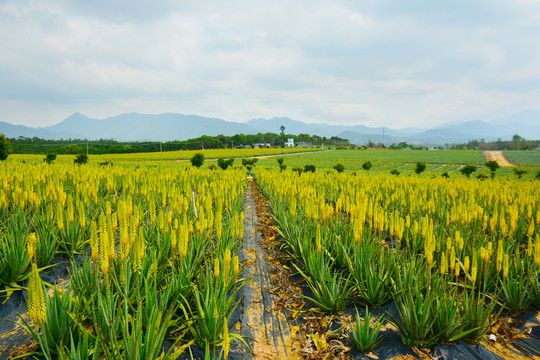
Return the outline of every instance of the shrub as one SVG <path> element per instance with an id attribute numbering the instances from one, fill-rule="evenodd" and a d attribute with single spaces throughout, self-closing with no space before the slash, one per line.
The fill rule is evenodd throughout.
<path id="1" fill-rule="evenodd" d="M 242 158 L 242 165 L 245 166 L 248 171 L 248 172 L 251 176 L 251 171 L 254 165 L 258 160 L 257 158 L 253 158 L 249 159 L 244 158 L 243 160 Z"/>
<path id="2" fill-rule="evenodd" d="M 234 163 L 234 158 L 228 159 L 223 158 L 219 158 L 217 161 L 217 165 L 223 170 L 225 170 Z"/>
<path id="3" fill-rule="evenodd" d="M 477 174 L 476 178 L 480 180 L 483 180 L 487 177 L 482 173 L 478 173 L 480 174 Z"/>
<path id="4" fill-rule="evenodd" d="M 100 166 L 113 166 L 113 165 L 112 161 L 109 160 L 99 163 Z"/>
<path id="5" fill-rule="evenodd" d="M 57 154 L 55 153 L 48 153 L 45 158 L 44 161 L 49 164 L 50 164 L 56 160 L 57 156 Z"/>
<path id="6" fill-rule="evenodd" d="M 371 162 L 369 161 L 367 161 L 363 163 L 362 166 L 363 169 L 369 172 L 369 171 L 372 167 L 373 166 Z"/>
<path id="7" fill-rule="evenodd" d="M 513 170 L 514 174 L 519 178 L 517 179 L 521 179 L 523 175 L 527 174 L 527 171 L 523 169 L 514 168 Z"/>
<path id="8" fill-rule="evenodd" d="M 491 160 L 492 161 L 487 161 L 484 166 L 488 168 L 491 172 L 491 177 L 492 179 L 495 178 L 495 174 L 496 170 L 500 168 L 500 166 L 497 161 Z"/>
<path id="9" fill-rule="evenodd" d="M 85 164 L 88 162 L 88 155 L 83 153 L 83 154 L 78 154 L 74 160 L 74 164 L 80 164 L 78 165 Z"/>
<path id="10" fill-rule="evenodd" d="M 3 135 L 5 134 L 0 134 L 0 161 L 2 161 L 6 159 L 11 152 L 11 148 L 9 140 Z"/>
<path id="11" fill-rule="evenodd" d="M 389 172 L 393 175 L 398 176 L 400 175 L 400 172 L 396 169 L 393 169 Z"/>
<path id="12" fill-rule="evenodd" d="M 339 163 L 339 164 L 334 165 L 333 169 L 334 169 L 339 173 L 341 173 L 345 170 L 345 166 L 343 164 Z"/>
<path id="13" fill-rule="evenodd" d="M 469 178 L 471 177 L 469 176 L 477 170 L 477 166 L 473 165 L 467 165 L 460 169 L 460 172 Z"/>
<path id="14" fill-rule="evenodd" d="M 310 172 L 314 173 L 316 169 L 317 168 L 313 165 L 309 165 L 309 164 L 304 166 L 304 172 Z"/>
<path id="15" fill-rule="evenodd" d="M 283 166 L 284 160 L 281 156 L 280 158 L 277 158 L 277 163 L 278 161 L 279 167 L 281 172 L 287 168 L 286 164 L 285 166 L 284 164 Z"/>
<path id="16" fill-rule="evenodd" d="M 197 153 L 193 155 L 194 156 L 190 159 L 191 165 L 198 168 L 202 166 L 205 158 L 203 153 Z"/>
<path id="17" fill-rule="evenodd" d="M 424 171 L 425 171 L 426 167 L 425 163 L 418 161 L 414 170 L 414 172 L 418 175 Z"/>

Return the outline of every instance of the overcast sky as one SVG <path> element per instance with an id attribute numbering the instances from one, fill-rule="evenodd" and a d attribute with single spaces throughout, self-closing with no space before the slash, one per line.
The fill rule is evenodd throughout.
<path id="1" fill-rule="evenodd" d="M 505 117 L 524 109 L 540 108 L 540 0 L 409 1 L 405 0 L 347 1 L 276 1 L 240 0 L 216 1 L 50 0 L 0 0 L 0 121 L 33 126 L 45 126 L 57 123 L 77 111 L 94 118 L 104 118 L 127 112 L 193 114 L 241 122 L 260 117 L 287 116 L 300 121 L 390 127 L 426 127 L 459 120 L 488 120 Z"/>

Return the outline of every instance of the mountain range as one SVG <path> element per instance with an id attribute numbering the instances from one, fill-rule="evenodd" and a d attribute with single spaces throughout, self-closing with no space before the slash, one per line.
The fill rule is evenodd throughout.
<path id="1" fill-rule="evenodd" d="M 414 144 L 437 145 L 448 143 L 463 143 L 474 139 L 490 141 L 499 139 L 510 140 L 515 133 L 529 140 L 540 139 L 540 110 L 531 109 L 519 112 L 509 117 L 487 121 L 476 120 L 450 123 L 432 128 L 412 128 L 392 129 L 384 127 L 369 127 L 361 125 L 348 126 L 344 125 L 316 124 L 306 123 L 285 117 L 275 117 L 271 119 L 253 119 L 245 123 L 231 122 L 220 119 L 173 113 L 151 114 L 128 113 L 104 119 L 93 119 L 79 113 L 75 113 L 57 124 L 51 126 L 34 128 L 0 121 L 0 132 L 11 138 L 22 136 L 50 139 L 86 139 L 90 140 L 113 139 L 120 141 L 161 141 L 184 140 L 205 135 L 213 136 L 221 134 L 225 135 L 267 133 L 265 132 L 279 133 L 281 125 L 285 127 L 285 133 L 297 135 L 301 133 L 329 137 L 336 136 L 348 139 L 353 144 L 361 145 L 370 141 L 388 144 L 405 141 Z"/>

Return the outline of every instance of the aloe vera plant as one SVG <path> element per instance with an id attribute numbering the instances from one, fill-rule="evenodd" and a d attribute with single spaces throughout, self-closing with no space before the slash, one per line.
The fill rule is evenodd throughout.
<path id="1" fill-rule="evenodd" d="M 390 314 L 388 314 L 392 320 L 393 325 L 397 328 L 401 335 L 403 343 L 412 347 L 430 347 L 437 343 L 438 339 L 433 330 L 436 320 L 436 309 L 434 305 L 436 294 L 432 291 L 425 292 L 418 286 L 409 289 L 405 289 L 394 297 L 399 313 L 399 320 Z"/>
<path id="2" fill-rule="evenodd" d="M 361 319 L 357 310 L 355 320 L 351 325 L 351 330 L 348 334 L 349 339 L 353 346 L 361 352 L 368 353 L 372 351 L 376 345 L 380 343 L 381 339 L 379 333 L 384 317 L 380 317 L 374 321 L 373 329 L 371 326 L 372 317 L 367 307 L 363 322 Z"/>
<path id="3" fill-rule="evenodd" d="M 36 260 L 38 267 L 42 267 L 48 265 L 56 253 L 58 246 L 58 242 L 57 238 L 58 234 L 58 229 L 53 223 L 48 220 L 46 215 L 42 215 L 34 219 L 34 228 L 38 240 L 36 246 Z"/>
<path id="4" fill-rule="evenodd" d="M 464 340 L 474 342 L 478 341 L 487 331 L 494 322 L 498 316 L 498 314 L 492 315 L 494 309 L 497 302 L 492 299 L 488 302 L 489 297 L 486 295 L 476 294 L 473 292 L 465 292 L 462 297 L 462 321 L 464 325 L 462 331 L 467 334 L 461 338 Z"/>
<path id="5" fill-rule="evenodd" d="M 333 273 L 328 261 L 323 254 L 312 251 L 308 256 L 306 262 L 306 272 L 302 271 L 299 267 L 295 266 L 298 271 L 306 280 L 308 285 L 313 293 L 314 298 L 306 297 L 319 307 L 323 312 L 330 313 L 337 313 L 346 307 L 349 295 L 353 292 L 353 288 L 351 285 L 350 277 L 344 278 L 341 272 L 335 270 Z"/>
<path id="6" fill-rule="evenodd" d="M 188 322 L 190 331 L 197 344 L 202 347 L 206 341 L 214 346 L 220 342 L 222 332 L 224 324 L 224 319 L 229 318 L 232 312 L 240 300 L 235 302 L 236 294 L 242 285 L 236 287 L 234 291 L 228 292 L 224 282 L 219 281 L 219 273 L 216 277 L 216 271 L 208 270 L 200 277 L 197 285 L 192 285 L 192 290 L 195 308 L 192 310 L 185 299 L 182 309 Z"/>
<path id="7" fill-rule="evenodd" d="M 74 300 L 71 294 L 71 287 L 67 287 L 66 291 L 62 292 L 56 288 L 52 297 L 46 296 L 46 321 L 41 324 L 42 335 L 51 353 L 56 353 L 65 346 L 69 347 L 78 343 L 81 336 L 81 331 L 79 327 L 82 320 L 79 316 L 82 315 L 75 312 L 76 308 Z"/>
<path id="8" fill-rule="evenodd" d="M 29 225 L 23 212 L 19 211 L 10 217 L 8 224 L 5 224 L 5 232 L 0 233 L 0 284 L 7 285 L 12 285 L 17 282 L 23 280 L 27 271 L 30 261 L 27 250 L 27 239 L 29 232 Z"/>
<path id="9" fill-rule="evenodd" d="M 367 305 L 372 306 L 379 306 L 385 303 L 391 299 L 391 280 L 395 264 L 393 257 L 390 253 L 385 253 L 377 244 L 367 244 L 353 249 L 352 254 L 352 259 L 347 255 L 347 259 L 349 270 L 354 280 L 355 287 L 358 291 L 361 301 Z"/>
<path id="10" fill-rule="evenodd" d="M 509 266 L 508 275 L 501 280 L 502 295 L 502 299 L 504 302 L 505 307 L 512 311 L 518 311 L 527 308 L 534 299 L 532 279 L 530 275 L 531 271 L 534 275 L 534 264 L 529 268 L 524 260 L 520 259 L 515 259 Z"/>

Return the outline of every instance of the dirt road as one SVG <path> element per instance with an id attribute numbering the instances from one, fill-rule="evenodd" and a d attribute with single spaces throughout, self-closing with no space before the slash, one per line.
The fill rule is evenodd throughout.
<path id="1" fill-rule="evenodd" d="M 487 161 L 497 161 L 498 164 L 502 167 L 511 167 L 516 166 L 510 162 L 504 155 L 502 151 L 484 151 Z"/>
<path id="2" fill-rule="evenodd" d="M 331 150 L 316 150 L 314 151 L 302 151 L 286 153 L 280 153 L 265 155 L 243 156 L 234 157 L 234 159 L 251 158 L 265 159 L 268 158 L 279 157 L 295 155 L 308 154 L 312 153 L 329 151 Z M 185 162 L 190 161 L 189 159 L 177 159 L 176 162 Z M 205 158 L 205 161 L 215 161 L 218 159 L 216 158 Z M 158 159 L 158 161 L 162 161 L 160 160 Z"/>

